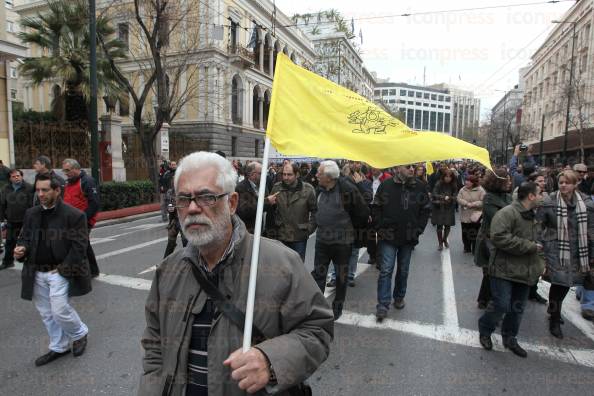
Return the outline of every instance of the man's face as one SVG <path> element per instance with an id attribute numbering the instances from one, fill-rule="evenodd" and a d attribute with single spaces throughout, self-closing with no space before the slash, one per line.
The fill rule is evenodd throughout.
<path id="1" fill-rule="evenodd" d="M 407 165 L 405 166 L 398 166 L 397 169 L 398 174 L 399 174 L 404 177 L 408 178 L 409 177 L 413 177 L 414 175 L 414 169 L 415 169 L 414 165 Z"/>
<path id="2" fill-rule="evenodd" d="M 169 164 L 171 170 L 176 170 L 177 166 L 177 163 L 174 161 L 170 162 L 170 166 Z"/>
<path id="3" fill-rule="evenodd" d="M 545 186 L 545 180 L 544 176 L 538 176 L 535 181 L 535 182 L 539 187 L 542 193 L 543 190 L 544 192 Z"/>
<path id="4" fill-rule="evenodd" d="M 48 170 L 47 169 L 40 161 L 36 161 L 33 163 L 33 167 L 37 173 L 44 173 Z"/>
<path id="5" fill-rule="evenodd" d="M 62 163 L 62 170 L 64 174 L 69 180 L 77 177 L 80 175 L 81 171 L 80 169 L 73 168 L 70 164 L 66 163 Z"/>
<path id="6" fill-rule="evenodd" d="M 287 185 L 290 185 L 294 183 L 297 177 L 293 170 L 293 167 L 288 164 L 283 167 L 282 177 L 282 181 Z"/>
<path id="7" fill-rule="evenodd" d="M 585 177 L 587 173 L 587 171 L 581 170 L 576 170 L 575 172 L 578 177 L 579 181 L 582 181 Z"/>
<path id="8" fill-rule="evenodd" d="M 10 181 L 14 184 L 16 184 L 21 183 L 23 178 L 22 177 L 20 173 L 21 172 L 14 172 L 10 174 Z"/>
<path id="9" fill-rule="evenodd" d="M 250 182 L 251 181 L 258 186 L 259 186 L 260 178 L 262 170 L 262 166 L 260 164 L 256 164 L 255 168 L 254 169 L 250 175 L 249 178 Z"/>
<path id="10" fill-rule="evenodd" d="M 178 207 L 179 218 L 185 235 L 190 243 L 198 247 L 207 247 L 224 239 L 231 226 L 231 216 L 235 213 L 238 202 L 238 194 L 233 192 L 216 200 L 212 206 L 197 204 L 193 199 L 187 207 Z M 185 172 L 180 175 L 178 182 L 177 197 L 202 197 L 223 194 L 223 189 L 217 183 L 218 174 L 215 167 L 208 167 L 197 171 Z"/>
<path id="11" fill-rule="evenodd" d="M 380 169 L 374 168 L 372 170 L 372 175 L 377 178 L 381 176 L 382 173 Z"/>
<path id="12" fill-rule="evenodd" d="M 355 161 L 352 163 L 352 167 L 351 167 L 354 172 L 360 172 L 362 167 L 361 162 L 357 161 Z"/>
<path id="13" fill-rule="evenodd" d="M 328 176 L 324 174 L 324 166 L 320 166 L 318 169 L 316 176 L 318 180 L 319 185 L 322 187 L 326 187 L 330 185 L 332 179 Z"/>
<path id="14" fill-rule="evenodd" d="M 532 209 L 538 206 L 542 203 L 543 199 L 542 191 L 539 186 L 536 189 L 536 194 L 529 194 L 528 197 L 529 203 L 529 207 Z"/>
<path id="15" fill-rule="evenodd" d="M 41 180 L 36 183 L 36 192 L 40 201 L 43 206 L 48 207 L 52 207 L 55 203 L 60 194 L 60 189 L 52 189 L 49 180 Z"/>

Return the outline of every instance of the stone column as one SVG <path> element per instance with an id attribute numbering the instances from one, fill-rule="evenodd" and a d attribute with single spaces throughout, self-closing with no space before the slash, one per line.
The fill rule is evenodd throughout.
<path id="1" fill-rule="evenodd" d="M 274 46 L 271 46 L 269 53 L 269 67 L 270 75 L 273 76 L 274 70 L 273 72 L 274 64 Z"/>
<path id="2" fill-rule="evenodd" d="M 108 114 L 100 117 L 101 127 L 102 125 L 103 138 L 110 141 L 112 164 L 112 175 L 113 181 L 123 182 L 126 181 L 126 169 L 124 163 L 122 149 L 122 130 L 121 126 L 122 122 L 121 118 L 114 115 Z"/>
<path id="3" fill-rule="evenodd" d="M 156 138 L 156 154 L 169 161 L 169 132 L 170 126 L 168 123 L 164 122 Z"/>
<path id="4" fill-rule="evenodd" d="M 260 47 L 259 56 L 259 68 L 261 72 L 264 72 L 264 41 L 265 43 L 264 37 L 261 36 L 261 32 L 262 33 L 261 31 L 259 36 L 262 37 L 260 43 L 259 42 Z"/>

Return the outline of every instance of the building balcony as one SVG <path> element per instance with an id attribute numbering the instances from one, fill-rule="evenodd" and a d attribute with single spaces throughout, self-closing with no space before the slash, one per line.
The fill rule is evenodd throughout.
<path id="1" fill-rule="evenodd" d="M 246 69 L 255 65 L 255 57 L 253 52 L 246 48 L 242 46 L 238 45 L 228 45 L 227 51 L 229 55 L 230 63 L 242 68 Z"/>

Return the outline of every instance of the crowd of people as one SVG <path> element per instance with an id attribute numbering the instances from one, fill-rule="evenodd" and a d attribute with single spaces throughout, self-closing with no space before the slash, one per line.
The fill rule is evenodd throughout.
<path id="1" fill-rule="evenodd" d="M 519 356 L 528 356 L 517 340 L 527 299 L 548 305 L 549 331 L 554 337 L 563 338 L 561 313 L 564 299 L 575 285 L 585 321 L 594 319 L 594 170 L 583 164 L 554 168 L 538 167 L 530 151 L 517 146 L 508 166 L 488 170 L 478 164 L 464 161 L 403 165 L 381 170 L 356 161 L 281 162 L 263 169 L 261 163 L 230 161 L 216 153 L 196 152 L 163 167 L 159 185 L 162 196 L 163 219 L 168 222 L 168 242 L 162 262 L 158 265 L 146 305 L 147 326 L 143 335 L 144 372 L 138 394 L 234 395 L 246 390 L 253 393 L 265 387 L 268 392 L 288 395 L 307 394 L 305 380 L 327 358 L 333 335 L 333 322 L 342 316 L 349 286 L 354 288 L 360 249 L 366 247 L 371 264 L 378 268 L 376 318 L 383 322 L 391 309 L 404 310 L 410 264 L 421 234 L 434 227 L 437 251 L 445 254 L 450 247 L 451 230 L 460 219 L 463 249 L 484 272 L 477 299 L 478 308 L 485 311 L 478 322 L 480 344 L 489 351 L 493 348 L 492 335 L 500 322 L 503 345 Z M 23 261 L 22 298 L 34 301 L 49 334 L 49 351 L 34 362 L 39 367 L 70 353 L 78 357 L 85 352 L 88 329 L 68 299 L 91 291 L 91 278 L 100 274 L 89 239 L 100 206 L 96 184 L 73 158 L 61 162 L 65 181 L 52 169 L 50 159 L 40 155 L 33 164 L 37 174 L 33 186 L 24 181 L 22 171 L 10 168 L 0 201 L 0 220 L 7 222 L 6 251 L 0 270 L 14 266 L 14 259 Z M 261 180 L 265 180 L 263 238 L 261 242 L 252 347 L 247 353 L 241 350 L 250 260 Z M 314 268 L 310 274 L 304 270 L 309 238 L 315 234 Z M 537 292 L 540 278 L 551 284 L 547 300 Z M 326 287 L 335 287 L 335 297 L 330 305 L 323 296 Z M 179 234 L 184 248 L 175 250 Z"/>

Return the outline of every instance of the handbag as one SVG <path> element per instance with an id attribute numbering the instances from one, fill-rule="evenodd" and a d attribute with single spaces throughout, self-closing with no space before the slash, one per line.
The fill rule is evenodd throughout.
<path id="1" fill-rule="evenodd" d="M 187 261 L 197 282 L 206 293 L 213 301 L 218 310 L 226 316 L 229 320 L 243 331 L 245 323 L 245 314 L 229 301 L 213 283 L 209 281 L 199 268 L 186 258 L 185 261 Z M 287 392 L 292 396 L 312 396 L 312 388 L 307 384 L 301 383 L 288 389 Z M 252 332 L 253 338 L 257 343 L 266 340 L 266 337 L 260 329 L 253 323 Z"/>
<path id="2" fill-rule="evenodd" d="M 470 219 L 472 223 L 480 223 L 482 219 L 482 212 L 480 211 L 473 211 L 470 216 Z"/>

